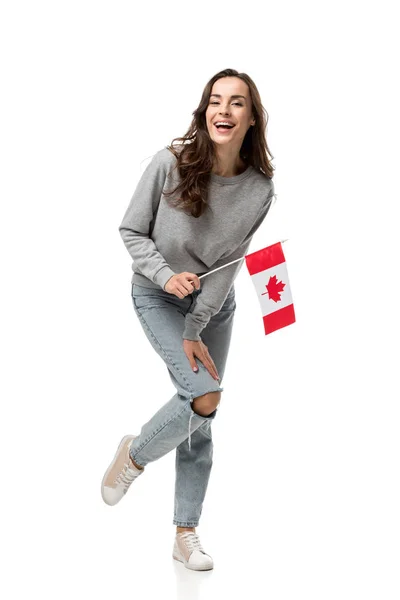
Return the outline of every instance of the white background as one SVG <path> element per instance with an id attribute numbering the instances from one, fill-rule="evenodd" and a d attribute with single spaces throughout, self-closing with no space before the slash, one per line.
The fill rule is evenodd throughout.
<path id="1" fill-rule="evenodd" d="M 399 598 L 399 403 L 398 228 L 399 96 L 397 88 L 398 29 L 391 2 L 161 3 L 80 1 L 63 2 L 4 2 L 0 11 L 1 79 L 1 379 L 1 496 L 2 594 L 6 599 L 172 598 L 193 600 L 242 597 L 315 600 Z M 186 132 L 208 79 L 225 67 L 248 73 L 256 83 L 269 118 L 266 138 L 273 156 L 277 202 L 253 240 L 251 251 L 283 239 L 297 323 L 265 337 L 259 304 L 244 265 L 236 281 L 237 313 L 219 413 L 214 423 L 214 465 L 198 531 L 206 551 L 214 558 L 215 570 L 205 573 L 191 572 L 172 560 L 173 527 L 174 451 L 153 464 L 116 508 L 103 504 L 99 483 L 123 434 L 134 433 L 175 392 L 164 364 L 151 348 L 134 313 L 130 295 L 131 259 L 117 231 L 147 158 Z"/>

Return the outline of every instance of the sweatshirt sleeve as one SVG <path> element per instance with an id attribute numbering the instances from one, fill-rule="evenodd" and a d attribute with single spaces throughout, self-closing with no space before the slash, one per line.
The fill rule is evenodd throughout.
<path id="1" fill-rule="evenodd" d="M 134 263 L 134 268 L 138 267 L 141 273 L 163 289 L 166 283 L 175 273 L 158 250 L 154 242 L 150 237 L 151 225 L 158 206 L 169 168 L 168 161 L 162 159 L 162 149 L 153 156 L 153 158 L 141 176 L 119 228 L 120 235 Z"/>
<path id="2" fill-rule="evenodd" d="M 201 340 L 200 334 L 212 317 L 219 312 L 244 261 L 239 261 L 233 264 L 207 276 L 201 280 L 201 292 L 196 299 L 193 311 L 185 316 L 185 326 L 182 337 L 189 340 L 197 341 Z M 217 268 L 246 255 L 252 240 L 253 236 L 264 220 L 270 208 L 274 193 L 274 186 L 272 186 L 272 190 L 262 207 L 252 228 L 240 245 L 229 255 L 218 261 L 214 264 L 210 270 Z"/>

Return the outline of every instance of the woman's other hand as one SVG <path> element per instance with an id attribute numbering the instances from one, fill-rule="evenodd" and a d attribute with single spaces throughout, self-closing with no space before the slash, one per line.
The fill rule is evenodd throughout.
<path id="1" fill-rule="evenodd" d="M 200 282 L 199 278 L 195 273 L 187 272 L 182 272 L 182 273 L 173 275 L 167 282 L 164 287 L 164 290 L 171 294 L 175 295 L 181 299 L 192 293 L 194 289 L 200 289 Z"/>
<path id="2" fill-rule="evenodd" d="M 195 358 L 196 357 L 200 360 L 210 373 L 216 380 L 219 380 L 219 376 L 215 364 L 208 351 L 208 347 L 201 341 L 195 341 L 183 339 L 183 346 L 185 353 L 189 360 L 191 367 L 194 371 L 198 370 Z"/>

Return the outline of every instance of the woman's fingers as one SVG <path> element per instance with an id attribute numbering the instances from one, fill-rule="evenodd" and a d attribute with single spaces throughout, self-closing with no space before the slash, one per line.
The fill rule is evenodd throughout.
<path id="1" fill-rule="evenodd" d="M 181 299 L 183 299 L 187 294 L 187 290 L 181 285 L 177 285 L 178 291 L 181 295 Z"/>
<path id="2" fill-rule="evenodd" d="M 219 379 L 219 377 L 215 364 L 210 355 L 206 350 L 203 355 L 202 361 L 204 365 L 210 373 L 215 379 Z"/>
<path id="3" fill-rule="evenodd" d="M 193 285 L 190 283 L 186 282 L 188 287 L 184 287 L 186 286 L 182 283 L 177 284 L 178 291 L 181 293 L 182 297 L 182 298 L 187 296 L 188 295 L 193 292 Z M 189 288 L 190 286 L 190 290 Z"/>
<path id="4" fill-rule="evenodd" d="M 184 350 L 187 357 L 190 363 L 192 370 L 198 371 L 196 360 L 196 358 L 201 361 L 204 366 L 209 372 L 214 379 L 218 380 L 220 379 L 215 364 L 208 351 L 206 346 L 202 342 L 187 340 L 184 339 L 183 344 Z"/>
<path id="5" fill-rule="evenodd" d="M 219 379 L 219 375 L 216 368 L 215 364 L 211 358 L 210 356 L 209 363 L 210 364 L 212 371 L 213 375 L 217 380 Z"/>
<path id="6" fill-rule="evenodd" d="M 199 279 L 197 275 L 190 272 L 184 272 L 178 276 L 179 278 L 180 290 L 185 296 L 192 293 L 194 289 L 200 289 L 200 283 Z M 182 286 L 185 289 L 182 292 Z"/>
<path id="7" fill-rule="evenodd" d="M 194 273 L 188 272 L 184 272 L 179 274 L 175 274 L 171 277 L 169 279 L 164 286 L 164 290 L 171 294 L 175 294 L 178 298 L 182 299 L 189 295 L 189 294 L 193 293 L 194 289 L 200 289 L 200 282 L 199 277 Z"/>

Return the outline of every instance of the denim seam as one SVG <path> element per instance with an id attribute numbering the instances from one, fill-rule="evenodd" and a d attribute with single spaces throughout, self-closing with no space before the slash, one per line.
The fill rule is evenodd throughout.
<path id="1" fill-rule="evenodd" d="M 173 420 L 177 417 L 178 417 L 186 410 L 187 404 L 185 403 L 184 407 L 178 412 L 175 413 L 164 423 L 149 436 L 135 452 L 135 456 L 131 455 L 134 460 L 136 461 L 136 457 L 151 440 L 163 429 Z"/>
<path id="2" fill-rule="evenodd" d="M 203 436 L 204 434 L 208 439 L 212 440 L 212 434 L 208 433 L 201 425 L 199 429 L 202 429 Z M 212 421 L 212 419 L 209 420 L 210 424 L 210 428 L 211 427 Z"/>
<path id="3" fill-rule="evenodd" d="M 166 358 L 177 372 L 182 376 L 182 378 L 188 386 L 191 397 L 191 401 L 193 400 L 194 392 L 193 388 L 190 382 L 185 375 L 174 362 L 164 349 L 159 341 L 154 334 L 147 322 L 138 310 L 136 306 L 135 306 L 138 316 L 144 324 L 150 333 L 152 337 L 156 343 L 159 347 Z"/>
<path id="4" fill-rule="evenodd" d="M 150 333 L 153 339 L 157 344 L 161 350 L 164 355 L 173 367 L 182 377 L 182 378 L 187 384 L 189 388 L 189 392 L 191 396 L 190 401 L 194 400 L 194 390 L 192 386 L 190 381 L 187 379 L 185 375 L 174 362 L 164 349 L 159 341 L 154 334 L 147 322 L 134 303 L 135 309 L 139 318 L 144 324 Z M 225 390 L 219 385 L 217 390 L 210 390 L 204 394 L 217 391 L 221 392 Z"/>
<path id="5" fill-rule="evenodd" d="M 137 308 L 133 296 L 132 298 L 135 311 L 143 324 L 149 332 L 152 338 L 161 350 L 163 354 L 175 370 L 179 373 L 189 389 L 190 398 L 189 399 L 189 404 L 191 404 L 194 399 L 194 390 L 189 380 L 185 376 L 185 375 L 174 362 L 170 356 L 167 353 L 151 329 L 144 317 Z M 154 438 L 155 435 L 173 419 L 180 415 L 186 407 L 186 405 L 182 410 L 182 411 L 173 415 L 169 421 L 168 421 L 147 440 L 143 444 L 143 445 L 135 451 L 138 454 L 150 440 Z M 188 436 L 189 451 L 191 448 L 191 433 L 190 428 L 192 419 L 195 414 L 199 416 L 191 407 L 191 411 L 188 428 L 189 433 Z M 217 391 L 222 392 L 223 388 L 219 385 Z M 204 417 L 202 418 L 208 419 L 208 417 Z M 136 459 L 132 457 L 134 461 Z"/>

